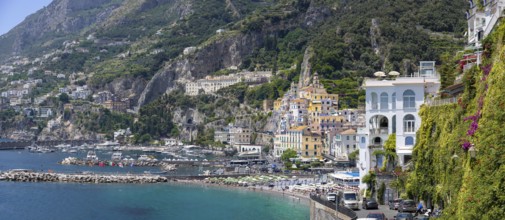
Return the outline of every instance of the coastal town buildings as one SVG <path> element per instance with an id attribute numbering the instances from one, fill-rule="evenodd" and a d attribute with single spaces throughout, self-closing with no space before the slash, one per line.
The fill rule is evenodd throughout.
<path id="1" fill-rule="evenodd" d="M 435 62 L 431 61 L 420 61 L 419 72 L 411 74 L 395 77 L 393 74 L 390 79 L 378 78 L 366 78 L 362 86 L 366 89 L 366 120 L 365 127 L 359 128 L 357 132 L 359 149 L 359 164 L 357 164 L 360 171 L 360 177 L 366 175 L 369 171 L 382 166 L 383 159 L 382 156 L 373 156 L 375 150 L 382 149 L 385 142 L 388 138 L 390 134 L 396 134 L 396 152 L 398 156 L 398 161 L 400 166 L 404 166 L 411 160 L 413 147 L 416 141 L 416 137 L 415 133 L 420 127 L 421 120 L 418 114 L 420 107 L 425 101 L 425 96 L 433 96 L 438 92 L 440 85 L 439 76 L 435 67 Z M 361 183 L 360 187 L 365 187 L 366 184 Z"/>
<path id="2" fill-rule="evenodd" d="M 222 76 L 208 76 L 203 79 L 197 80 L 194 82 L 190 82 L 185 84 L 185 93 L 188 95 L 193 96 L 201 94 L 211 94 L 216 92 L 220 89 L 242 82 L 249 84 L 259 84 L 267 82 L 271 76 L 271 72 L 266 71 L 262 71 L 252 72 L 245 71 L 240 73 Z"/>
<path id="3" fill-rule="evenodd" d="M 481 42 L 485 37 L 489 35 L 496 25 L 501 18 L 505 16 L 505 0 L 487 0 L 481 1 L 479 4 L 476 2 L 481 0 L 469 0 L 470 7 L 466 13 L 468 28 L 467 30 L 468 44 L 476 48 L 482 47 Z"/>
<path id="4" fill-rule="evenodd" d="M 279 158 L 285 150 L 290 149 L 297 151 L 298 156 L 307 159 L 311 159 L 322 160 L 324 154 L 329 155 L 329 150 L 325 142 L 327 133 L 341 128 L 345 122 L 345 117 L 338 114 L 338 95 L 334 94 L 328 94 L 319 80 L 317 72 L 312 76 L 312 82 L 306 86 L 298 87 L 301 85 L 292 84 L 290 90 L 281 98 L 274 101 L 274 112 L 280 115 L 277 130 L 275 131 L 274 144 L 274 156 Z"/>

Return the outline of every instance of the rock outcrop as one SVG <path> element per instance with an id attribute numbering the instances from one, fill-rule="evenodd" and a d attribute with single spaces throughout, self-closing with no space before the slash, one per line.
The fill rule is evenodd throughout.
<path id="1" fill-rule="evenodd" d="M 164 93 L 169 92 L 176 88 L 178 81 L 182 81 L 202 78 L 216 71 L 233 66 L 240 66 L 245 57 L 252 54 L 254 49 L 263 44 L 263 40 L 262 35 L 253 33 L 249 34 L 237 33 L 214 41 L 198 49 L 194 54 L 188 55 L 182 55 L 178 58 L 166 64 L 164 68 L 157 73 L 150 81 L 140 96 L 138 102 L 139 106 L 145 105 L 157 98 Z"/>

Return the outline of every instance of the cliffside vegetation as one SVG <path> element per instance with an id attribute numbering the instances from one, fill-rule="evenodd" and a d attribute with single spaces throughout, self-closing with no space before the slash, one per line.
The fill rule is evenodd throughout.
<path id="1" fill-rule="evenodd" d="M 505 148 L 503 124 L 505 118 L 503 94 L 505 94 L 505 49 L 504 45 L 505 22 L 484 41 L 483 63 L 466 72 L 464 76 L 465 91 L 456 104 L 433 107 L 423 107 L 420 113 L 423 122 L 417 136 L 413 159 L 414 169 L 410 175 L 406 186 L 408 194 L 419 199 L 430 200 L 444 207 L 444 217 L 448 219 L 501 219 L 505 214 L 505 195 L 505 167 L 504 162 Z M 475 159 L 469 152 L 476 150 Z"/>

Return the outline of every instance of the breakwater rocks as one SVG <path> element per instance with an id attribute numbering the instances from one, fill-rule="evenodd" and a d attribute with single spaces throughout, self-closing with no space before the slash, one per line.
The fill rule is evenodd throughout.
<path id="1" fill-rule="evenodd" d="M 86 183 L 132 183 L 136 184 L 155 183 L 167 182 L 169 180 L 167 178 L 162 176 L 156 175 L 119 175 L 89 174 L 74 174 L 52 173 L 40 172 L 22 171 L 14 170 L 16 171 L 0 172 L 0 180 L 9 181 L 32 182 L 63 182 Z"/>

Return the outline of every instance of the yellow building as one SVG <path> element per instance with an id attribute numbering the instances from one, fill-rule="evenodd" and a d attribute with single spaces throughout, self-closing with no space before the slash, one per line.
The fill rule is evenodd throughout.
<path id="1" fill-rule="evenodd" d="M 300 152 L 299 152 L 301 157 L 306 158 L 316 158 L 320 160 L 322 159 L 322 149 L 323 147 L 321 135 L 311 132 L 310 129 L 305 129 L 302 138 L 302 148 Z"/>
<path id="2" fill-rule="evenodd" d="M 312 117 L 311 124 L 310 128 L 314 131 L 323 132 L 331 130 L 335 130 L 341 128 L 343 128 L 344 122 L 345 124 L 345 119 L 343 116 L 337 115 L 323 115 L 316 117 Z"/>
<path id="3" fill-rule="evenodd" d="M 282 103 L 282 98 L 278 98 L 277 100 L 274 100 L 273 107 L 275 111 L 279 111 L 281 107 Z"/>

